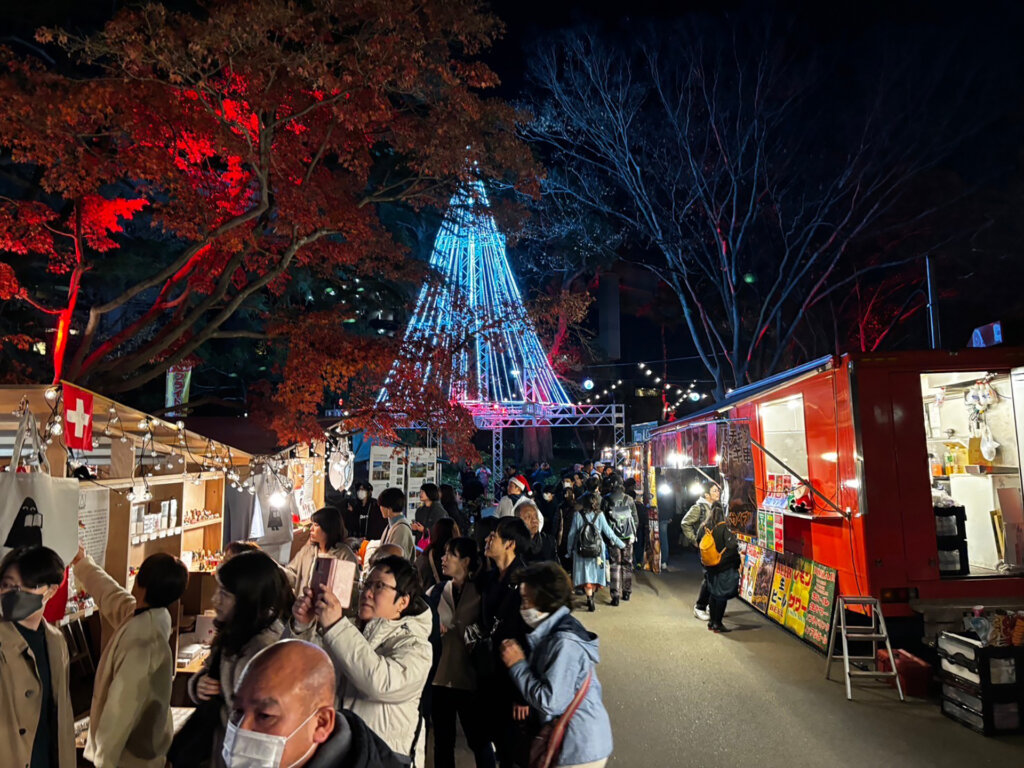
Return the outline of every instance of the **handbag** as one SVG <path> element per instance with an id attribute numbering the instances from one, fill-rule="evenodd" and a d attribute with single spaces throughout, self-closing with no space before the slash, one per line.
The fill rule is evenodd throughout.
<path id="1" fill-rule="evenodd" d="M 529 768 L 550 768 L 557 765 L 562 745 L 569 723 L 588 692 L 593 674 L 592 668 L 580 688 L 576 693 L 568 708 L 555 720 L 545 724 L 533 739 L 531 744 L 529 760 Z"/>
<path id="2" fill-rule="evenodd" d="M 76 555 L 78 546 L 78 534 L 79 480 L 74 478 L 56 478 L 51 476 L 49 463 L 40 441 L 37 422 L 31 411 L 26 408 L 22 413 L 14 442 L 10 467 L 6 471 L 0 472 L 0 555 L 19 546 L 45 546 L 53 550 L 67 563 Z M 30 444 L 31 452 L 23 472 L 19 471 L 26 441 Z M 35 472 L 29 465 L 35 463 Z"/>

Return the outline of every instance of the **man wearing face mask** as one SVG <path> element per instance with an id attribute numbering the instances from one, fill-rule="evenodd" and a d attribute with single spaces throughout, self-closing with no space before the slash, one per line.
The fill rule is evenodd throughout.
<path id="1" fill-rule="evenodd" d="M 74 768 L 76 761 L 74 742 L 74 721 L 69 692 L 69 657 L 66 643 L 60 631 L 43 619 L 45 603 L 56 593 L 64 575 L 64 563 L 54 551 L 45 547 L 34 546 L 13 549 L 0 562 L 0 751 L 0 764 L 27 768 Z"/>
<path id="2" fill-rule="evenodd" d="M 283 640 L 267 647 L 254 656 L 245 669 L 230 714 L 222 754 L 227 768 L 395 768 L 404 765 L 356 714 L 345 710 L 335 711 L 336 677 L 330 660 L 323 650 L 309 643 L 297 640 Z"/>

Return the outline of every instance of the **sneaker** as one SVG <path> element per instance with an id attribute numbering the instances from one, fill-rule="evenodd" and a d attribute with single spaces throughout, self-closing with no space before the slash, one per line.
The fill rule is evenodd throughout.
<path id="1" fill-rule="evenodd" d="M 629 601 L 632 594 L 627 592 L 622 595 L 622 600 L 625 601 Z"/>
<path id="2" fill-rule="evenodd" d="M 661 571 L 667 572 L 669 570 L 669 566 L 668 563 L 663 562 L 661 565 Z"/>
<path id="3" fill-rule="evenodd" d="M 709 612 L 705 609 L 701 609 L 695 604 L 693 608 L 693 613 L 694 617 L 702 621 L 706 622 L 710 622 L 710 616 Z"/>
<path id="4" fill-rule="evenodd" d="M 617 595 L 611 598 L 611 600 L 610 605 L 614 607 L 618 606 L 620 603 L 620 599 Z"/>
<path id="5" fill-rule="evenodd" d="M 719 623 L 718 625 L 713 624 L 709 621 L 707 626 L 709 630 L 717 634 L 730 632 L 731 630 L 727 628 L 723 625 Z"/>

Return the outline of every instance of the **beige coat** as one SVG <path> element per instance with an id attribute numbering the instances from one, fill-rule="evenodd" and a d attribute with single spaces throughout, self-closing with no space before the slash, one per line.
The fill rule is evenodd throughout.
<path id="1" fill-rule="evenodd" d="M 40 712 L 39 702 L 41 687 L 35 660 L 26 641 L 11 622 L 0 622 L 0 764 L 7 768 L 28 768 Z M 56 720 L 53 725 L 57 743 L 58 768 L 75 768 L 74 720 L 69 691 L 69 655 L 66 642 L 60 630 L 44 621 L 41 625 L 45 629 L 47 648 L 51 672 L 51 683 L 56 714 Z"/>
<path id="2" fill-rule="evenodd" d="M 115 631 L 100 658 L 97 668 L 90 713 L 90 725 L 85 755 L 97 768 L 163 768 L 173 736 L 173 725 L 169 708 L 174 665 L 169 639 L 172 628 L 172 617 L 166 608 L 152 608 L 134 616 L 137 601 L 87 555 L 73 567 L 76 580 L 95 600 L 102 615 Z"/>
<path id="3" fill-rule="evenodd" d="M 301 548 L 285 569 L 286 574 L 290 585 L 297 595 L 301 595 L 301 590 L 310 585 L 314 565 L 319 552 L 316 544 L 310 542 Z M 341 560 L 346 560 L 358 564 L 358 559 L 354 552 L 345 543 L 339 543 L 323 556 Z"/>

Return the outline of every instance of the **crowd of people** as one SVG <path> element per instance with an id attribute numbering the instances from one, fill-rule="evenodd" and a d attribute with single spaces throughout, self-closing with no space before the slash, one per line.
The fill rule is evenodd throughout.
<path id="1" fill-rule="evenodd" d="M 183 595 L 189 572 L 171 555 L 155 554 L 143 561 L 131 590 L 122 588 L 81 550 L 71 563 L 77 581 L 92 595 L 114 633 L 98 663 L 85 756 L 97 767 L 224 766 L 229 767 L 454 765 L 458 723 L 478 766 L 534 766 L 547 748 L 552 766 L 603 766 L 613 751 L 612 733 L 597 674 L 598 640 L 571 613 L 574 591 L 593 612 L 599 590 L 609 587 L 611 607 L 631 598 L 633 568 L 643 556 L 647 515 L 639 513 L 634 484 L 608 468 L 586 464 L 558 476 L 538 464 L 530 479 L 510 468 L 496 506 L 486 504 L 488 477 L 466 471 L 459 494 L 451 485 L 424 484 L 414 516 L 406 516 L 406 495 L 399 488 L 386 488 L 374 498 L 370 483 L 357 483 L 351 494 L 311 515 L 308 542 L 283 566 L 250 542 L 231 542 L 216 573 L 214 639 L 203 669 L 187 685 L 196 710 L 175 736 L 169 712 L 174 662 L 168 639 L 173 627 L 169 607 Z M 67 768 L 75 765 L 67 648 L 61 633 L 43 619 L 43 607 L 63 580 L 64 562 L 44 546 L 12 550 L 0 564 L 0 724 L 16 766 Z M 693 613 L 721 632 L 725 603 L 734 593 L 738 553 L 714 485 L 684 518 L 684 536 L 700 549 L 706 575 Z M 320 557 L 353 562 L 359 573 L 349 604 L 314 578 Z"/>

